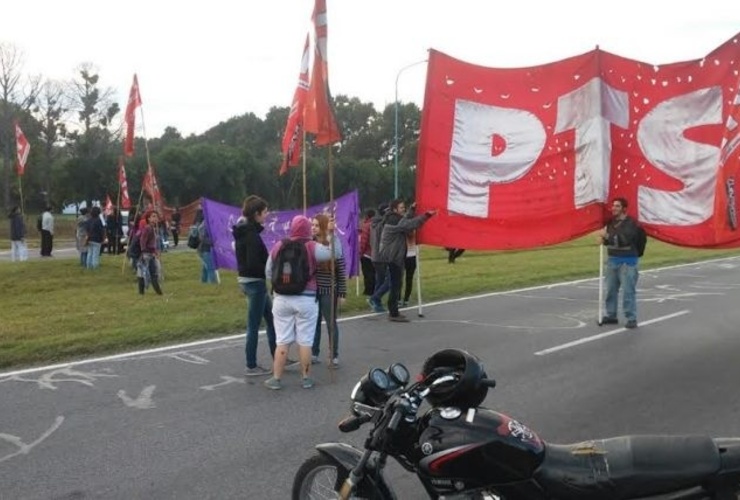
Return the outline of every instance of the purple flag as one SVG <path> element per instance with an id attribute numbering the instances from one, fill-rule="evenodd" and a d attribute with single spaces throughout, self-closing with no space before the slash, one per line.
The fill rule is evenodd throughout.
<path id="1" fill-rule="evenodd" d="M 201 202 L 204 216 L 213 244 L 212 250 L 215 268 L 237 270 L 237 266 L 232 228 L 241 216 L 241 208 L 202 198 Z M 335 232 L 341 240 L 348 276 L 359 276 L 358 238 L 359 204 L 358 192 L 355 190 L 334 200 L 336 224 Z M 290 223 L 293 217 L 302 213 L 301 209 L 288 211 L 269 212 L 264 224 L 265 229 L 260 235 L 269 251 L 277 241 L 287 238 Z M 307 208 L 306 214 L 309 218 L 319 213 L 331 213 L 331 203 L 327 203 Z"/>

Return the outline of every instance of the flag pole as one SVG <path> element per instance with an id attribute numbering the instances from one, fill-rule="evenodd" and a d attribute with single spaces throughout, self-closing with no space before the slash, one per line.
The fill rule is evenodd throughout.
<path id="1" fill-rule="evenodd" d="M 416 287 L 417 291 L 417 295 L 418 309 L 417 313 L 420 318 L 424 317 L 423 310 L 422 298 L 421 283 L 421 276 L 420 257 L 421 247 L 417 242 L 416 255 L 415 257 L 416 261 L 416 275 L 417 285 Z"/>
<path id="2" fill-rule="evenodd" d="M 599 282 L 598 305 L 598 312 L 597 323 L 600 327 L 602 325 L 603 311 L 603 300 L 604 286 L 603 282 L 604 272 L 604 247 L 603 243 L 599 245 Z"/>
<path id="3" fill-rule="evenodd" d="M 305 127 L 302 126 L 303 142 L 302 169 L 303 207 L 303 214 L 305 217 L 307 210 L 307 164 L 306 155 L 307 151 L 306 140 L 306 132 Z M 304 124 L 305 122 L 305 109 L 304 111 Z"/>
<path id="4" fill-rule="evenodd" d="M 328 327 L 329 335 L 329 349 L 330 357 L 329 366 L 331 377 L 331 382 L 335 384 L 335 368 L 333 361 L 335 326 L 338 300 L 336 286 L 336 272 L 335 247 L 336 225 L 336 210 L 334 204 L 334 185 L 332 155 L 332 146 L 329 144 L 328 151 L 329 195 L 330 199 L 331 220 L 334 228 L 330 242 L 331 258 L 330 266 L 332 279 L 331 280 L 331 286 L 330 319 Z"/>

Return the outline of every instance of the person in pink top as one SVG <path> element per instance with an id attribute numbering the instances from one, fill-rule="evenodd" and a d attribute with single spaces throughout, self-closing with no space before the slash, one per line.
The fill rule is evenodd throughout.
<path id="1" fill-rule="evenodd" d="M 281 378 L 284 371 L 289 348 L 292 343 L 298 343 L 302 375 L 302 388 L 309 389 L 313 387 L 314 383 L 310 376 L 312 348 L 319 311 L 316 296 L 317 289 L 316 274 L 317 262 L 325 262 L 331 260 L 332 253 L 330 247 L 312 241 L 312 231 L 310 219 L 298 214 L 291 222 L 288 239 L 276 243 L 270 252 L 266 266 L 266 278 L 272 281 L 274 298 L 272 310 L 273 314 L 277 346 L 274 357 L 273 376 L 264 382 L 267 388 L 277 390 L 282 388 Z M 277 291 L 276 279 L 273 273 L 273 265 L 277 266 L 276 271 L 286 273 L 285 269 L 279 270 L 280 248 L 289 241 L 302 243 L 305 247 L 308 263 L 308 278 L 302 290 L 289 294 L 284 294 Z M 292 268 L 297 267 L 294 262 Z"/>

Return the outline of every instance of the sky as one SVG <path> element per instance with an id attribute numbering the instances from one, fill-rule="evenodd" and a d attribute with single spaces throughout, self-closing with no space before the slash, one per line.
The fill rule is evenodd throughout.
<path id="1" fill-rule="evenodd" d="M 138 76 L 143 105 L 137 121 L 137 136 L 159 137 L 167 126 L 174 126 L 184 135 L 199 134 L 228 119 L 251 112 L 262 118 L 272 106 L 290 106 L 298 76 L 304 40 L 309 27 L 314 0 L 210 0 L 206 2 L 178 2 L 162 0 L 28 0 L 4 2 L 0 42 L 12 44 L 23 52 L 24 72 L 58 80 L 70 80 L 81 63 L 91 63 L 97 68 L 102 87 L 110 87 L 121 108 L 125 107 L 134 72 Z M 592 50 L 596 46 L 621 56 L 657 65 L 700 58 L 740 32 L 740 0 L 673 0 L 669 2 L 642 0 L 622 0 L 611 2 L 592 0 L 327 0 L 329 35 L 328 44 L 330 87 L 333 94 L 344 94 L 374 104 L 378 112 L 394 102 L 397 89 L 399 101 L 423 103 L 426 64 L 412 64 L 425 60 L 430 47 L 468 62 L 491 67 L 522 67 L 548 63 Z"/>

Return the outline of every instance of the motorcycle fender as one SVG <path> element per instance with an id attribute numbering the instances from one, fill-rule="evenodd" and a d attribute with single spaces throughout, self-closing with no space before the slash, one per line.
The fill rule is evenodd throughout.
<path id="1" fill-rule="evenodd" d="M 316 449 L 322 454 L 330 458 L 348 470 L 353 469 L 359 462 L 363 454 L 360 450 L 350 445 L 343 443 L 325 443 L 316 446 Z M 376 471 L 375 461 L 371 459 L 368 463 L 368 468 L 370 473 L 366 475 L 358 487 L 361 490 L 367 488 L 376 490 L 381 494 L 381 498 L 392 500 L 397 498 L 394 492 L 386 482 L 382 470 Z"/>

